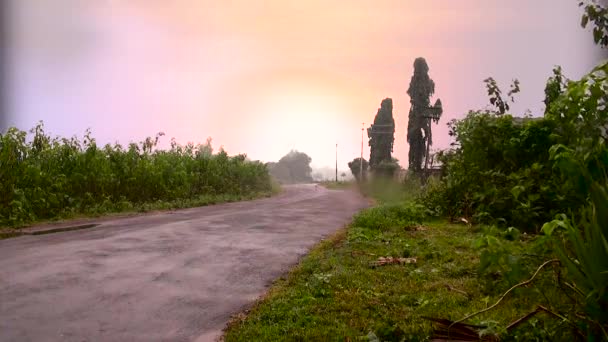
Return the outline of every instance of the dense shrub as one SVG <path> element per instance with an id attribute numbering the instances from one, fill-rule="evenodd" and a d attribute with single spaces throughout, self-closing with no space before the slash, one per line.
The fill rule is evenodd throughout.
<path id="1" fill-rule="evenodd" d="M 99 147 L 88 131 L 83 140 L 52 137 L 44 133 L 44 125 L 40 124 L 31 131 L 33 139 L 28 142 L 26 132 L 11 127 L 5 134 L 0 134 L 0 225 L 12 226 L 43 219 L 48 219 L 76 214 L 106 211 L 118 211 L 132 208 L 136 205 L 161 201 L 174 201 L 226 195 L 243 196 L 270 191 L 271 185 L 267 169 L 262 163 L 248 161 L 244 155 L 230 157 L 223 151 L 213 155 L 210 143 L 195 146 L 191 143 L 183 147 L 172 141 L 170 150 L 154 150 L 160 134 L 155 139 L 149 138 L 139 144 L 132 143 L 126 148 L 118 144 Z"/>
<path id="2" fill-rule="evenodd" d="M 445 176 L 441 183 L 430 186 L 425 199 L 426 203 L 433 208 L 443 208 L 445 214 L 453 218 L 462 216 L 474 219 L 478 222 L 498 221 L 507 224 L 517 226 L 529 231 L 536 230 L 559 210 L 567 199 L 559 191 L 549 160 L 549 150 L 553 143 L 552 133 L 555 128 L 555 122 L 551 120 L 526 118 L 518 119 L 511 116 L 484 112 L 470 112 L 464 120 L 453 122 L 451 128 L 459 147 L 440 156 L 443 161 Z M 443 203 L 433 203 L 438 200 Z"/>
<path id="3" fill-rule="evenodd" d="M 546 275 L 534 285 L 541 292 L 555 285 L 566 295 L 560 303 L 547 303 L 561 318 L 550 327 L 570 328 L 581 340 L 604 340 L 608 339 L 608 180 L 608 63 L 601 64 L 578 82 L 565 81 L 558 68 L 546 87 L 546 111 L 544 117 L 519 119 L 498 113 L 484 112 L 472 112 L 465 119 L 451 123 L 452 133 L 456 139 L 455 148 L 443 153 L 444 177 L 437 182 L 430 182 L 420 199 L 433 213 L 455 217 L 466 216 L 478 222 L 491 222 L 503 227 L 502 231 L 485 233 L 476 243 L 481 250 L 478 274 L 487 281 L 488 288 L 503 290 L 522 280 L 522 275 L 531 273 L 528 257 L 554 259 L 543 263 L 561 261 L 556 278 Z M 536 236 L 535 250 L 521 250 L 518 241 L 519 229 L 538 232 L 541 225 L 544 236 Z"/>
<path id="4" fill-rule="evenodd" d="M 451 122 L 451 133 L 456 139 L 455 147 L 439 156 L 444 166 L 444 176 L 439 183 L 429 185 L 425 194 L 421 199 L 425 205 L 443 216 L 472 218 L 475 222 L 496 223 L 504 227 L 513 226 L 529 232 L 538 232 L 543 223 L 552 219 L 556 214 L 576 210 L 584 205 L 589 192 L 585 179 L 594 180 L 601 176 L 602 165 L 608 164 L 608 153 L 605 146 L 599 143 L 606 135 L 607 124 L 606 103 L 608 64 L 604 63 L 578 82 L 569 82 L 561 95 L 550 101 L 544 118 L 520 118 L 489 112 L 470 112 L 465 119 Z M 561 157 L 563 152 L 588 157 L 589 177 L 585 178 L 582 174 L 574 178 L 568 170 L 576 166 L 562 165 L 570 159 Z"/>

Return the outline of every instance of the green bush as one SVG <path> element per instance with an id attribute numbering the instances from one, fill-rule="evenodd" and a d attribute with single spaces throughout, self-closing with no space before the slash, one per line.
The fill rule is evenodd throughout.
<path id="1" fill-rule="evenodd" d="M 153 150 L 162 134 L 157 135 L 156 139 L 148 138 L 139 144 L 132 143 L 126 148 L 118 144 L 99 147 L 88 131 L 82 140 L 53 137 L 46 134 L 42 122 L 29 132 L 33 135 L 32 141 L 26 141 L 27 133 L 11 127 L 5 134 L 0 134 L 0 226 L 16 226 L 35 221 L 83 214 L 93 214 L 111 211 L 131 210 L 136 206 L 145 208 L 144 204 L 167 202 L 167 207 L 173 207 L 168 203 L 187 200 L 203 204 L 205 196 L 245 197 L 260 192 L 271 192 L 272 186 L 265 164 L 248 161 L 244 155 L 230 157 L 223 151 L 213 154 L 211 144 L 180 146 L 172 139 L 170 150 Z"/>
<path id="2" fill-rule="evenodd" d="M 568 165 L 559 165 L 569 162 L 560 152 L 587 155 L 590 182 L 601 176 L 602 165 L 608 164 L 608 149 L 599 143 L 601 139 L 606 139 L 608 116 L 606 109 L 608 63 L 604 63 L 578 82 L 569 82 L 561 95 L 549 102 L 544 118 L 520 118 L 489 112 L 470 112 L 466 118 L 450 123 L 451 133 L 456 139 L 455 147 L 440 156 L 444 169 L 444 175 L 439 184 L 431 184 L 420 199 L 422 203 L 439 214 L 453 218 L 464 217 L 479 223 L 492 223 L 505 227 L 514 226 L 526 232 L 539 232 L 541 226 L 559 213 L 577 209 L 584 205 L 588 191 L 588 182 L 582 174 L 573 178 Z"/>
<path id="3" fill-rule="evenodd" d="M 555 277 L 549 272 L 539 277 L 533 286 L 539 294 L 556 285 L 565 295 L 561 301 L 548 304 L 558 321 L 546 326 L 550 329 L 569 329 L 582 339 L 593 340 L 608 340 L 608 194 L 608 66 L 606 62 L 596 67 L 592 72 L 576 82 L 564 82 L 558 69 L 548 85 L 547 108 L 544 117 L 519 119 L 491 112 L 471 112 L 465 119 L 453 122 L 451 132 L 456 138 L 456 147 L 443 153 L 444 176 L 440 181 L 428 183 L 419 201 L 436 214 L 471 218 L 477 222 L 489 222 L 501 227 L 489 229 L 474 244 L 480 251 L 479 276 L 486 280 L 486 291 L 502 291 L 525 278 L 532 272 L 530 258 L 549 259 L 556 253 L 562 266 L 554 269 Z M 538 232 L 541 225 L 545 235 L 534 236 L 533 244 L 525 247 L 518 241 L 524 237 L 519 231 Z M 516 331 L 512 336 L 522 336 Z"/>

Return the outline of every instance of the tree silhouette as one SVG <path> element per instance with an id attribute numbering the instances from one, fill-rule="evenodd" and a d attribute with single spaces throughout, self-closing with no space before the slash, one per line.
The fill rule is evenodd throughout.
<path id="1" fill-rule="evenodd" d="M 374 120 L 374 122 L 367 131 L 368 132 L 370 151 L 370 158 L 369 165 L 372 170 L 374 170 L 384 161 L 391 161 L 392 159 L 391 154 L 393 149 L 395 125 L 392 112 L 393 107 L 392 100 L 393 99 L 387 98 L 381 102 L 381 108 L 379 108 Z"/>
<path id="2" fill-rule="evenodd" d="M 428 74 L 429 68 L 425 59 L 419 56 L 414 62 L 414 72 L 407 92 L 410 97 L 411 104 L 408 122 L 407 140 L 410 146 L 409 157 L 409 169 L 418 174 L 422 169 L 422 163 L 425 159 L 432 143 L 431 121 L 438 122 L 442 112 L 442 107 L 441 102 L 438 98 L 434 106 L 430 107 L 430 98 L 434 94 L 435 84 Z"/>
<path id="3" fill-rule="evenodd" d="M 368 162 L 364 159 L 358 158 L 356 158 L 349 162 L 348 165 L 353 175 L 358 182 L 365 181 L 366 181 L 367 177 Z M 362 176 L 361 174 L 360 175 L 361 170 L 361 163 L 363 164 L 362 167 L 362 172 L 363 170 Z"/>
<path id="4" fill-rule="evenodd" d="M 311 158 L 305 153 L 294 150 L 292 150 L 284 156 L 276 163 L 268 163 L 267 166 L 271 175 L 281 183 L 309 183 L 313 181 L 311 174 L 312 170 L 310 166 Z"/>

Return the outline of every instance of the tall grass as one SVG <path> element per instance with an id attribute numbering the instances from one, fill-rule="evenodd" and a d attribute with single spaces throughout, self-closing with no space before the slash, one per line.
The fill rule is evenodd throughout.
<path id="1" fill-rule="evenodd" d="M 245 155 L 229 156 L 222 150 L 214 155 L 209 141 L 205 144 L 181 146 L 172 140 L 170 150 L 155 150 L 160 134 L 153 138 L 148 138 L 138 144 L 132 143 L 125 147 L 118 144 L 99 147 L 88 130 L 83 139 L 51 137 L 44 132 L 44 128 L 41 122 L 31 131 L 33 138 L 27 140 L 27 132 L 12 127 L 4 134 L 0 134 L 0 226 L 17 226 L 36 221 L 92 213 L 129 210 L 139 205 L 160 202 L 183 201 L 217 197 L 247 197 L 259 193 L 272 191 L 271 181 L 265 165 L 259 162 L 247 161 Z"/>

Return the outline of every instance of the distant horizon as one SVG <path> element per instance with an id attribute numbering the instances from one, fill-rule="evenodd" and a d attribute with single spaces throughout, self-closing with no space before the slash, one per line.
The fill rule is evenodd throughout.
<path id="1" fill-rule="evenodd" d="M 590 31 L 580 28 L 581 11 L 574 0 L 489 2 L 478 0 L 451 2 L 436 0 L 420 3 L 384 0 L 373 4 L 312 1 L 302 3 L 281 1 L 226 3 L 181 0 L 166 4 L 134 1 L 73 4 L 70 0 L 41 4 L 34 0 L 10 0 L 12 27 L 10 98 L 12 105 L 7 124 L 27 131 L 42 119 L 49 133 L 63 137 L 82 136 L 88 127 L 100 145 L 118 142 L 124 146 L 163 131 L 160 147 L 168 147 L 173 136 L 179 144 L 204 143 L 210 136 L 217 151 L 222 145 L 229 154 L 245 154 L 253 160 L 276 161 L 292 149 L 307 153 L 317 168 L 335 167 L 335 146 L 337 142 L 339 167 L 360 156 L 361 124 L 370 125 L 383 98 L 393 98 L 396 127 L 394 155 L 406 169 L 408 148 L 405 137 L 409 105 L 407 91 L 415 57 L 425 57 L 436 85 L 434 100 L 441 97 L 445 111 L 439 125 L 433 125 L 434 149 L 449 148 L 446 123 L 489 104 L 482 79 L 493 76 L 505 93 L 512 79 L 520 79 L 522 89 L 512 109 L 520 117 L 528 108 L 534 116 L 542 116 L 544 84 L 555 65 L 561 65 L 567 78 L 578 79 L 605 57 L 593 43 Z M 364 159 L 369 159 L 368 135 L 364 136 Z"/>

